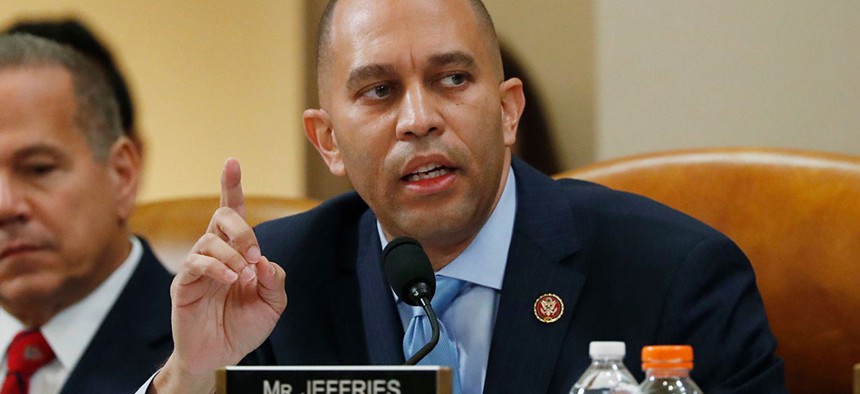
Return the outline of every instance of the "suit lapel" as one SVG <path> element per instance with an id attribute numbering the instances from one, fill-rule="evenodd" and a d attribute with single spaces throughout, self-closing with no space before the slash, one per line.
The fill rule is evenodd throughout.
<path id="1" fill-rule="evenodd" d="M 517 213 L 492 340 L 484 392 L 545 392 L 552 378 L 558 356 L 586 276 L 581 267 L 568 264 L 571 257 L 580 249 L 582 242 L 578 229 L 581 224 L 567 199 L 552 180 L 515 159 L 513 164 L 517 183 Z M 376 365 L 398 365 L 403 363 L 402 342 L 403 328 L 379 260 L 381 252 L 375 217 L 369 210 L 360 221 L 356 260 L 357 287 L 360 300 L 360 317 L 349 314 L 339 320 L 338 340 L 344 350 L 346 343 L 354 343 L 356 332 L 350 329 L 360 320 L 363 327 L 368 363 Z M 555 323 L 541 323 L 534 315 L 534 302 L 545 293 L 557 294 L 563 301 L 565 309 L 561 318 Z M 332 303 L 339 312 L 357 309 L 342 297 Z"/>
<path id="2" fill-rule="evenodd" d="M 64 385 L 61 393 L 99 392 L 131 392 L 148 378 L 168 357 L 172 349 L 169 288 L 172 278 L 153 254 L 146 242 L 141 239 L 144 251 L 138 266 L 114 305 L 108 314 Z"/>
<path id="3" fill-rule="evenodd" d="M 370 363 L 374 365 L 399 365 L 404 363 L 402 344 L 403 330 L 390 288 L 384 276 L 380 262 L 381 248 L 377 229 L 375 216 L 369 211 L 361 218 L 357 263 L 356 268 L 359 280 L 361 307 L 363 318 L 365 336 Z"/>
<path id="4" fill-rule="evenodd" d="M 582 269 L 565 263 L 582 246 L 575 219 L 569 203 L 552 180 L 515 160 L 514 168 L 517 184 L 517 211 L 514 228 L 492 340 L 484 392 L 547 392 L 559 353 L 585 279 L 585 272 L 578 271 Z M 564 309 L 559 321 L 551 323 L 538 321 L 534 312 L 535 302 L 542 294 L 553 293 L 563 301 Z"/>

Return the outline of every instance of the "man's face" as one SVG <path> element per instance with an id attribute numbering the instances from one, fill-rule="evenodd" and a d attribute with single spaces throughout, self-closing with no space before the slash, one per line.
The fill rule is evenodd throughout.
<path id="1" fill-rule="evenodd" d="M 128 167 L 123 167 L 122 139 L 116 144 L 105 164 L 95 161 L 85 137 L 77 128 L 74 121 L 76 106 L 70 75 L 58 67 L 0 69 L 0 197 L 0 305 L 20 318 L 31 309 L 48 309 L 52 313 L 81 299 L 106 278 L 123 260 L 130 246 L 122 223 L 132 209 L 135 187 L 129 187 Z"/>
<path id="2" fill-rule="evenodd" d="M 510 162 L 509 147 L 514 143 L 516 126 L 523 104 L 521 85 L 518 80 L 502 81 L 497 52 L 468 2 L 459 0 L 379 1 L 340 1 L 334 14 L 329 63 L 321 68 L 321 100 L 323 111 L 306 111 L 306 130 L 335 174 L 347 175 L 358 192 L 374 211 L 389 236 L 409 235 L 418 239 L 425 247 L 470 241 L 489 216 L 501 192 L 502 181 Z"/>

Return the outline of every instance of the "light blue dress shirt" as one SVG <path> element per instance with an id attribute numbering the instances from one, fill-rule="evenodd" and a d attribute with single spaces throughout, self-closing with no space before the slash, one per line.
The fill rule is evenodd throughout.
<path id="1" fill-rule="evenodd" d="M 481 393 L 485 380 L 492 334 L 511 240 L 516 209 L 516 188 L 513 170 L 510 169 L 502 195 L 496 207 L 489 218 L 470 245 L 459 256 L 435 274 L 467 281 L 467 288 L 440 318 L 458 348 L 461 385 L 464 394 L 472 394 Z M 399 313 L 404 329 L 408 326 L 412 313 L 411 308 L 416 308 L 399 301 L 395 295 Z M 377 227 L 383 248 L 387 245 L 387 241 L 378 222 Z"/>

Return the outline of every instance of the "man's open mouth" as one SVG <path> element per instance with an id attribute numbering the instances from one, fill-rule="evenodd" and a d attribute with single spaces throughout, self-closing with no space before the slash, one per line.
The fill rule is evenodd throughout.
<path id="1" fill-rule="evenodd" d="M 427 179 L 430 179 L 442 176 L 451 172 L 452 169 L 435 163 L 422 166 L 415 171 L 402 177 L 402 180 L 409 182 L 414 182 Z"/>

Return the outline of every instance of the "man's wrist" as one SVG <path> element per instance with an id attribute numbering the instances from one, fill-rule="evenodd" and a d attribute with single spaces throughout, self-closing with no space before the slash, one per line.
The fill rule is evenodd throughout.
<path id="1" fill-rule="evenodd" d="M 215 389 L 215 376 L 214 372 L 202 374 L 194 374 L 180 367 L 175 359 L 175 355 L 172 355 L 155 377 L 147 393 L 152 394 L 193 393 L 205 394 L 203 393 L 214 393 Z"/>

